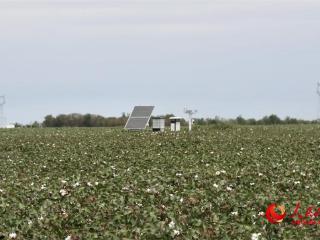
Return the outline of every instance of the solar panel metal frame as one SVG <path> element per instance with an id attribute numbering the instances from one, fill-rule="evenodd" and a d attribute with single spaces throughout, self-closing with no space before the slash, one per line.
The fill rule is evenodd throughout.
<path id="1" fill-rule="evenodd" d="M 150 120 L 154 107 L 155 106 L 135 106 L 125 126 L 125 129 L 130 130 L 144 130 Z M 140 120 L 144 121 L 142 125 L 138 126 Z M 133 126 L 130 125 L 134 124 L 133 125 Z"/>

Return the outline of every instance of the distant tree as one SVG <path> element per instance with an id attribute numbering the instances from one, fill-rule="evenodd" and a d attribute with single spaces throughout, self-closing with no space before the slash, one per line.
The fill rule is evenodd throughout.
<path id="1" fill-rule="evenodd" d="M 14 124 L 15 128 L 19 128 L 23 127 L 23 124 L 17 123 Z"/>
<path id="2" fill-rule="evenodd" d="M 269 124 L 280 124 L 281 122 L 281 120 L 277 115 L 273 114 L 269 116 L 268 120 Z"/>
<path id="3" fill-rule="evenodd" d="M 245 119 L 241 116 L 241 115 L 236 118 L 236 123 L 241 125 L 245 125 L 247 123 Z"/>
<path id="4" fill-rule="evenodd" d="M 298 120 L 294 118 L 286 117 L 284 121 L 284 123 L 289 124 L 297 124 L 300 122 Z"/>
<path id="5" fill-rule="evenodd" d="M 55 127 L 55 118 L 51 115 L 47 115 L 45 118 L 45 119 L 43 123 L 44 126 L 47 127 Z"/>
<path id="6" fill-rule="evenodd" d="M 247 120 L 246 119 L 247 124 L 252 125 L 256 125 L 257 123 L 256 119 L 252 118 L 251 118 Z"/>
<path id="7" fill-rule="evenodd" d="M 41 123 L 40 123 L 36 121 L 32 123 L 31 126 L 33 128 L 40 128 L 41 127 Z"/>
<path id="8" fill-rule="evenodd" d="M 86 127 L 92 127 L 92 121 L 91 123 L 92 119 L 92 116 L 89 114 L 85 114 L 83 117 L 83 126 Z"/>

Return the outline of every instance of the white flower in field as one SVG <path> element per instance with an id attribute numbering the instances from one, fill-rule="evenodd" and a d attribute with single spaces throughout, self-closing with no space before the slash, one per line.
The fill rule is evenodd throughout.
<path id="1" fill-rule="evenodd" d="M 151 193 L 151 189 L 149 188 L 147 188 L 146 191 L 147 193 Z"/>
<path id="2" fill-rule="evenodd" d="M 176 228 L 175 227 L 175 222 L 173 221 L 172 220 L 169 224 L 169 228 L 172 229 Z"/>
<path id="3" fill-rule="evenodd" d="M 180 198 L 179 202 L 180 200 L 180 203 L 183 203 L 184 199 L 182 198 Z"/>
<path id="4" fill-rule="evenodd" d="M 73 183 L 73 187 L 79 187 L 80 185 L 79 181 L 78 183 L 77 181 L 74 185 Z"/>
<path id="5" fill-rule="evenodd" d="M 261 233 L 253 233 L 251 236 L 251 240 L 258 240 L 261 235 Z"/>
<path id="6" fill-rule="evenodd" d="M 216 171 L 216 173 L 214 173 L 218 176 L 222 173 L 220 171 Z"/>
<path id="7" fill-rule="evenodd" d="M 44 220 L 43 216 L 39 216 L 41 217 L 38 217 L 39 222 L 40 221 Z"/>
<path id="8" fill-rule="evenodd" d="M 68 191 L 64 189 L 61 189 L 60 192 L 61 197 L 62 196 L 66 196 L 68 193 Z"/>
<path id="9" fill-rule="evenodd" d="M 91 182 L 87 182 L 87 186 L 92 187 L 93 186 Z"/>
<path id="10" fill-rule="evenodd" d="M 308 189 L 311 187 L 307 186 L 304 188 Z"/>
<path id="11" fill-rule="evenodd" d="M 263 176 L 263 174 L 261 173 L 259 173 L 258 176 Z"/>
<path id="12" fill-rule="evenodd" d="M 254 186 L 256 184 L 254 183 L 250 183 L 251 186 Z"/>
<path id="13" fill-rule="evenodd" d="M 226 189 L 228 191 L 232 191 L 233 189 L 232 188 L 228 186 Z"/>
<path id="14" fill-rule="evenodd" d="M 193 178 L 198 179 L 198 175 L 194 175 L 196 176 Z"/>
<path id="15" fill-rule="evenodd" d="M 30 220 L 29 219 L 27 223 L 29 224 L 27 225 L 32 225 L 33 222 Z"/>
<path id="16" fill-rule="evenodd" d="M 291 172 L 295 173 L 297 171 L 295 169 Z"/>
<path id="17" fill-rule="evenodd" d="M 17 234 L 13 232 L 14 233 L 10 233 L 9 236 L 10 239 L 14 239 L 17 238 Z"/>
<path id="18" fill-rule="evenodd" d="M 302 175 L 300 176 L 305 176 L 307 175 L 303 172 L 299 173 Z"/>
<path id="19" fill-rule="evenodd" d="M 95 182 L 95 186 L 98 186 L 99 184 L 99 182 Z"/>
<path id="20" fill-rule="evenodd" d="M 176 236 L 180 235 L 180 231 L 178 230 L 173 230 L 173 235 Z"/>
<path id="21" fill-rule="evenodd" d="M 62 185 L 63 184 L 66 184 L 68 182 L 64 180 L 61 180 Z"/>
<path id="22" fill-rule="evenodd" d="M 238 212 L 236 211 L 232 212 L 231 211 L 231 215 L 234 216 L 238 216 Z"/>
<path id="23" fill-rule="evenodd" d="M 212 152 L 211 150 L 210 154 L 214 154 L 213 150 Z"/>
<path id="24" fill-rule="evenodd" d="M 243 151 L 244 149 L 242 146 L 240 150 Z"/>
<path id="25" fill-rule="evenodd" d="M 295 181 L 294 184 L 296 185 L 300 184 L 300 181 Z"/>
<path id="26" fill-rule="evenodd" d="M 258 215 L 260 216 L 264 216 L 266 214 L 263 212 L 259 212 Z"/>
<path id="27" fill-rule="evenodd" d="M 177 178 L 178 177 L 182 176 L 182 173 L 176 173 Z"/>
<path id="28" fill-rule="evenodd" d="M 219 186 L 219 185 L 215 183 L 215 184 L 212 185 L 216 188 L 220 187 Z"/>
<path id="29" fill-rule="evenodd" d="M 207 163 L 207 164 L 204 165 L 207 167 L 209 167 L 211 165 Z"/>
<path id="30" fill-rule="evenodd" d="M 116 169 L 115 166 L 110 166 L 111 169 L 115 170 Z"/>
<path id="31" fill-rule="evenodd" d="M 70 235 L 66 237 L 65 240 L 72 240 L 72 237 Z"/>
<path id="32" fill-rule="evenodd" d="M 3 193 L 5 191 L 2 189 L 0 189 L 0 193 Z"/>
<path id="33" fill-rule="evenodd" d="M 41 190 L 45 190 L 46 189 L 46 185 L 44 184 L 41 186 Z"/>
<path id="34" fill-rule="evenodd" d="M 226 174 L 226 171 L 225 170 L 221 170 L 221 173 Z"/>

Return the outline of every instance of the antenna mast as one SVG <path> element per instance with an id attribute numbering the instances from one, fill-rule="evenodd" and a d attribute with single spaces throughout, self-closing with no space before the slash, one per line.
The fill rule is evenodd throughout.
<path id="1" fill-rule="evenodd" d="M 5 96 L 0 96 L 0 128 L 5 128 L 6 126 L 6 119 L 4 115 L 4 106 L 6 102 L 5 100 Z"/>
<path id="2" fill-rule="evenodd" d="M 184 111 L 188 116 L 189 124 L 189 131 L 193 130 L 192 129 L 193 120 L 192 116 L 197 113 L 197 110 L 192 110 L 185 108 Z"/>

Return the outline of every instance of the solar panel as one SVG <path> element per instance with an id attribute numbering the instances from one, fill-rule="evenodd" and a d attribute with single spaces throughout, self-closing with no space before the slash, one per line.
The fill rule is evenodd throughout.
<path id="1" fill-rule="evenodd" d="M 125 129 L 132 130 L 141 130 L 145 129 L 150 119 L 154 106 L 135 106 L 126 124 Z"/>

